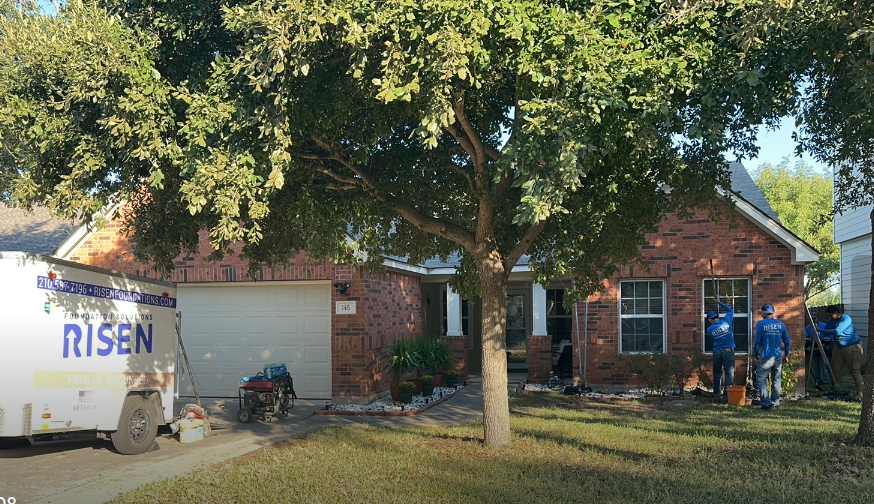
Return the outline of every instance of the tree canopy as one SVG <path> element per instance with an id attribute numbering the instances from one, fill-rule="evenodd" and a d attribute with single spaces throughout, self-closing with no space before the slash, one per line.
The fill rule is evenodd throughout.
<path id="1" fill-rule="evenodd" d="M 792 69 L 789 81 L 796 91 L 788 103 L 800 129 L 798 149 L 831 166 L 834 172 L 834 212 L 841 212 L 874 204 L 874 79 L 874 3 L 860 0 L 799 0 L 785 5 L 773 4 L 751 13 L 751 23 L 746 24 L 743 47 L 758 59 L 763 55 L 774 55 L 779 67 Z M 861 392 L 863 402 L 857 443 L 874 447 L 874 373 L 866 373 L 865 390 Z M 874 334 L 874 288 L 869 295 L 868 314 L 868 334 Z M 868 352 L 867 369 L 874 369 L 874 357 Z M 872 287 L 874 287 L 874 270 L 872 270 Z M 870 217 L 874 226 L 874 211 Z"/>
<path id="2" fill-rule="evenodd" d="M 754 172 L 754 179 L 785 227 L 818 250 L 820 254 L 817 262 L 806 266 L 805 298 L 813 305 L 836 304 L 837 300 L 827 297 L 832 288 L 839 284 L 840 260 L 840 249 L 834 242 L 832 215 L 833 211 L 833 186 L 830 174 L 818 173 L 802 161 L 797 161 L 792 167 L 787 157 L 776 167 L 766 162 Z"/>
<path id="3" fill-rule="evenodd" d="M 464 295 L 482 297 L 485 439 L 494 445 L 510 442 L 504 333 L 507 283 L 511 268 L 527 254 L 537 282 L 571 276 L 582 295 L 593 291 L 620 266 L 640 258 L 638 246 L 667 213 L 716 208 L 716 186 L 730 187 L 722 152 L 752 153 L 756 126 L 786 113 L 782 97 L 791 93 L 784 80 L 760 78 L 756 56 L 745 71 L 738 65 L 735 41 L 754 1 L 594 0 L 580 2 L 515 0 L 259 1 L 158 0 L 79 2 L 63 6 L 54 17 L 41 15 L 30 5 L 0 0 L 8 15 L 0 21 L 0 140 L 9 156 L 2 188 L 23 206 L 45 201 L 57 214 L 84 213 L 86 218 L 117 198 L 133 202 L 127 221 L 139 257 L 166 271 L 181 249 L 196 249 L 198 230 L 207 229 L 218 252 L 232 242 L 245 242 L 243 252 L 252 262 L 283 262 L 294 249 L 337 261 L 355 261 L 345 239 L 350 234 L 375 267 L 382 254 L 408 256 L 412 261 L 459 252 L 462 264 L 451 284 Z"/>

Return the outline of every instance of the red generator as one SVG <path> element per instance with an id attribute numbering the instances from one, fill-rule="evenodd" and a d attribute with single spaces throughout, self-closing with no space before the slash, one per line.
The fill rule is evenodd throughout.
<path id="1" fill-rule="evenodd" d="M 250 423 L 254 415 L 259 415 L 265 422 L 270 422 L 274 415 L 281 413 L 286 418 L 290 409 L 294 407 L 294 401 L 297 397 L 293 387 L 293 379 L 287 371 L 276 376 L 269 378 L 260 373 L 241 382 L 238 389 L 238 393 L 240 408 L 238 412 L 238 420 L 244 423 Z"/>

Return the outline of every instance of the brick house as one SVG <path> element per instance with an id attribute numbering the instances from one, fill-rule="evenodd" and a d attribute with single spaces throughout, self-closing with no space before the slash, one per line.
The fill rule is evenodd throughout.
<path id="1" fill-rule="evenodd" d="M 385 258 L 386 272 L 371 275 L 365 268 L 311 262 L 298 253 L 282 268 L 264 268 L 252 278 L 245 263 L 233 255 L 212 263 L 199 256 L 179 257 L 169 281 L 177 282 L 183 340 L 202 396 L 235 396 L 239 377 L 257 372 L 265 362 L 282 361 L 290 365 L 299 397 L 348 401 L 374 398 L 388 389 L 389 377 L 380 371 L 382 347 L 395 339 L 423 334 L 446 338 L 454 349 L 457 369 L 464 373 L 481 371 L 481 303 L 461 298 L 446 285 L 457 263 L 432 260 L 418 266 L 397 258 Z M 724 222 L 715 225 L 703 213 L 683 222 L 670 215 L 642 246 L 649 268 L 627 266 L 604 283 L 605 291 L 567 308 L 562 303 L 567 281 L 558 280 L 548 285 L 533 284 L 525 258 L 511 272 L 508 302 L 507 338 L 509 371 L 527 372 L 531 381 L 544 381 L 553 368 L 552 353 L 563 339 L 572 342 L 572 375 L 592 385 L 621 387 L 633 382 L 621 366 L 624 355 L 643 352 L 683 353 L 694 347 L 708 353 L 704 314 L 714 307 L 714 276 L 723 300 L 735 307 L 735 330 L 738 347 L 738 380 L 746 373 L 748 339 L 762 304 L 774 303 L 778 317 L 788 325 L 796 348 L 801 348 L 804 265 L 818 260 L 816 251 L 784 228 L 742 165 L 733 163 L 732 172 L 733 191 L 739 194 L 734 210 L 736 227 Z M 81 226 L 62 242 L 54 252 L 56 257 L 133 274 L 156 277 L 152 266 L 135 262 L 119 224 L 111 220 L 105 228 L 92 232 Z M 185 377 L 180 377 L 182 396 L 191 388 Z M 202 250 L 210 250 L 203 236 Z"/>

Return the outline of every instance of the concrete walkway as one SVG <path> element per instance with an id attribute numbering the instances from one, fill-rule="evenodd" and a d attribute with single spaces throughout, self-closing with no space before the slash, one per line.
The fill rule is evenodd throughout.
<path id="1" fill-rule="evenodd" d="M 151 482 L 217 464 L 319 427 L 363 424 L 389 426 L 455 425 L 482 418 L 483 400 L 480 376 L 473 376 L 468 381 L 468 385 L 443 402 L 417 415 L 399 417 L 332 415 L 313 415 L 314 410 L 324 408 L 326 401 L 298 400 L 287 418 L 276 417 L 269 424 L 258 420 L 244 425 L 237 420 L 238 399 L 204 399 L 201 404 L 210 411 L 211 424 L 218 426 L 204 441 L 183 445 L 165 429 L 159 430 L 159 450 L 136 456 L 121 455 L 114 451 L 110 442 L 89 436 L 64 436 L 59 440 L 39 442 L 32 446 L 0 450 L 0 488 L 21 503 L 45 503 L 91 504 L 103 502 Z M 508 392 L 518 387 L 519 378 L 511 376 Z M 177 411 L 193 399 L 177 401 Z"/>

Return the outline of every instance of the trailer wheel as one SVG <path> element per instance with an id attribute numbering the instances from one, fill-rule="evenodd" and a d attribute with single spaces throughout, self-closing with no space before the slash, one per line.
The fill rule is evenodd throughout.
<path id="1" fill-rule="evenodd" d="M 118 424 L 118 429 L 111 434 L 111 439 L 116 449 L 123 454 L 141 454 L 150 450 L 156 437 L 157 431 L 157 424 L 153 417 L 152 405 L 142 396 L 134 394 L 126 397 L 122 409 Z"/>
<path id="2" fill-rule="evenodd" d="M 247 408 L 243 408 L 238 411 L 238 420 L 243 423 L 247 423 L 251 422 L 253 415 L 251 410 Z"/>

